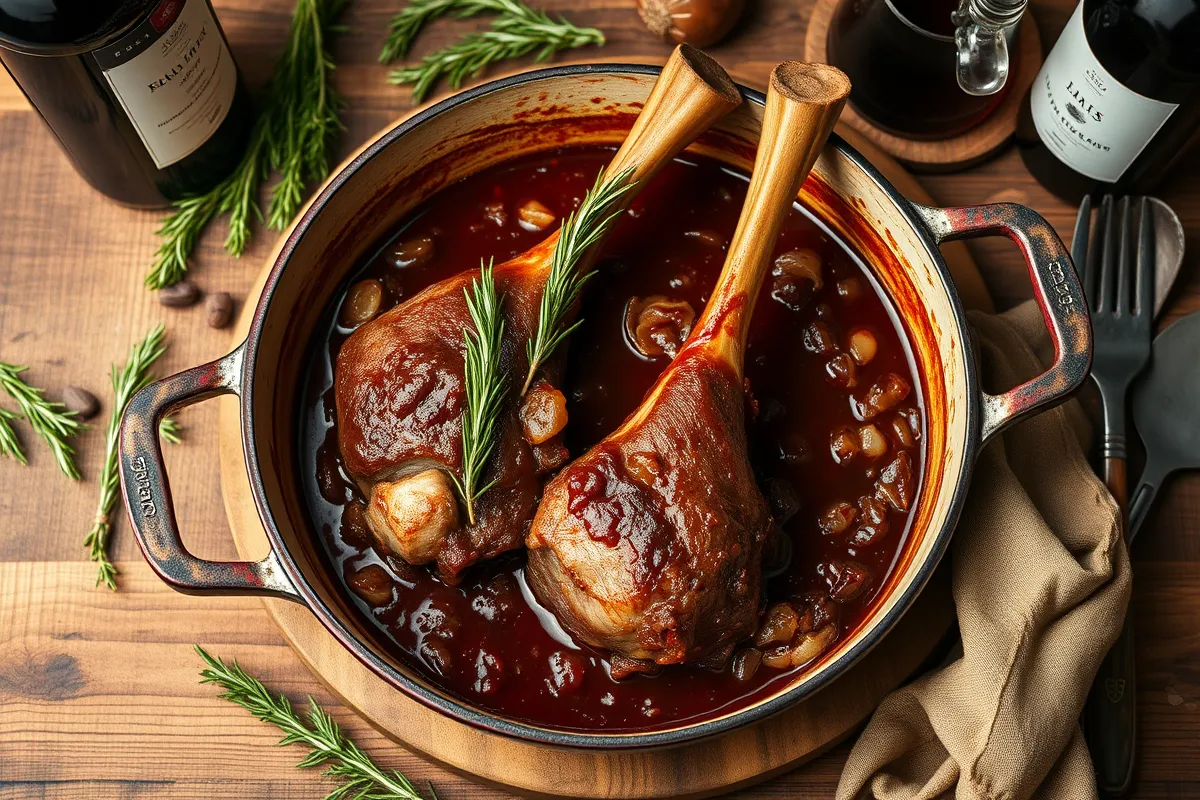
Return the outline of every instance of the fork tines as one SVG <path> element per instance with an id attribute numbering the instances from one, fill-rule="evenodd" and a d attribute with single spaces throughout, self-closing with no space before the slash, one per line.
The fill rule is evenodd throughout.
<path id="1" fill-rule="evenodd" d="M 1126 455 L 1125 401 L 1129 386 L 1150 359 L 1154 303 L 1153 278 L 1155 267 L 1153 206 L 1144 197 L 1139 199 L 1126 197 L 1116 200 L 1111 195 L 1103 197 L 1093 226 L 1090 199 L 1085 199 L 1081 205 L 1073 239 L 1072 257 L 1081 273 L 1091 315 L 1094 351 L 1091 375 L 1100 392 L 1104 413 L 1104 433 L 1101 443 L 1101 456 L 1106 459 L 1124 459 Z M 1138 204 L 1135 234 L 1133 206 Z"/>
<path id="2" fill-rule="evenodd" d="M 1072 256 L 1081 275 L 1092 315 L 1104 314 L 1127 319 L 1149 326 L 1153 318 L 1154 234 L 1153 206 L 1146 197 L 1121 197 L 1117 199 L 1105 194 L 1096 213 L 1095 227 L 1091 224 L 1092 206 L 1091 197 L 1085 197 L 1079 209 L 1072 246 Z M 1135 223 L 1137 227 L 1136 242 L 1133 235 Z M 1136 220 L 1133 205 L 1137 203 Z"/>

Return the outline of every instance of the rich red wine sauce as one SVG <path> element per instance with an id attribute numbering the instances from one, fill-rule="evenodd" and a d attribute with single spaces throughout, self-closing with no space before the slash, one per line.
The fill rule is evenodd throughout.
<path id="1" fill-rule="evenodd" d="M 872 496 L 883 469 L 896 454 L 907 453 L 913 468 L 908 492 L 914 496 L 923 458 L 921 392 L 908 345 L 890 308 L 856 256 L 798 207 L 784 225 L 774 254 L 806 248 L 820 255 L 822 287 L 818 290 L 785 274 L 768 277 L 757 305 L 747 357 L 749 438 L 757 477 L 790 544 L 790 562 L 767 582 L 767 603 L 816 597 L 834 611 L 839 637 L 853 630 L 869 611 L 906 541 L 909 513 L 886 506 L 868 544 L 852 528 L 842 536 L 822 533 L 820 519 L 833 504 Z M 331 385 L 332 363 L 349 330 L 338 326 L 336 306 L 316 338 L 304 398 L 300 464 L 314 525 L 331 565 L 385 645 L 428 679 L 474 706 L 508 716 L 558 728 L 615 732 L 669 727 L 744 706 L 789 680 L 796 670 L 761 666 L 744 681 L 731 668 L 667 667 L 659 675 L 614 681 L 603 653 L 576 646 L 532 597 L 523 578 L 521 553 L 474 567 L 459 587 L 446 586 L 426 568 L 415 568 L 376 550 L 358 512 L 361 495 L 346 475 L 338 448 Z M 567 446 L 576 456 L 619 425 L 670 360 L 664 354 L 650 359 L 635 351 L 626 323 L 629 300 L 657 295 L 689 303 L 698 316 L 719 273 L 746 192 L 747 178 L 711 160 L 689 157 L 671 163 L 645 188 L 607 241 L 583 303 L 582 326 L 571 339 L 565 386 L 569 415 Z M 532 199 L 562 219 L 578 202 L 611 157 L 611 150 L 579 148 L 518 159 L 449 186 L 403 220 L 351 282 L 374 277 L 384 285 L 383 309 L 402 301 L 431 283 L 494 257 L 498 263 L 533 246 L 547 233 L 523 229 L 516 210 Z M 831 452 L 831 435 L 864 427 L 861 399 L 895 375 L 911 388 L 904 400 L 871 420 L 885 439 L 889 455 L 872 461 L 862 453 L 839 465 Z M 851 390 L 829 377 L 830 346 L 845 354 L 853 332 L 869 331 L 876 350 L 866 365 L 857 366 Z M 912 436 L 899 438 L 892 424 L 902 417 Z"/>

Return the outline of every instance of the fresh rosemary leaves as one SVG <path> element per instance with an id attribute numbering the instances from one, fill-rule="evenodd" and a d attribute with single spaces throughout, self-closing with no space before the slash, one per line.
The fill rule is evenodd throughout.
<path id="1" fill-rule="evenodd" d="M 455 44 L 429 54 L 417 64 L 391 71 L 388 82 L 399 85 L 413 84 L 413 102 L 421 102 L 440 78 L 446 77 L 451 87 L 459 88 L 463 81 L 478 74 L 491 64 L 523 56 L 537 50 L 536 61 L 541 63 L 559 51 L 590 45 L 605 45 L 605 36 L 596 28 L 579 28 L 561 17 L 554 21 L 543 11 L 533 9 L 518 0 L 412 0 L 407 7 L 392 18 L 389 35 L 380 56 L 381 63 L 389 63 L 406 55 L 414 39 L 427 22 L 451 12 L 460 19 L 488 12 L 499 14 L 489 30 L 468 34 Z"/>
<path id="2" fill-rule="evenodd" d="M 451 475 L 468 514 L 469 524 L 475 524 L 475 500 L 493 485 L 480 485 L 486 464 L 495 446 L 499 413 L 505 390 L 500 361 L 504 324 L 494 282 L 492 264 L 481 265 L 481 275 L 472 281 L 471 291 L 464 290 L 468 309 L 475 331 L 465 331 L 464 388 L 467 405 L 462 421 L 462 477 Z"/>
<path id="3" fill-rule="evenodd" d="M 228 664 L 212 656 L 199 646 L 194 648 L 208 666 L 201 673 L 201 683 L 214 684 L 224 689 L 221 697 L 243 707 L 260 720 L 277 727 L 285 734 L 280 745 L 302 744 L 310 748 L 310 754 L 297 765 L 303 769 L 327 765 L 324 775 L 345 781 L 326 796 L 325 800 L 347 800 L 362 798 L 373 800 L 424 800 L 410 781 L 397 771 L 386 771 L 380 768 L 352 741 L 343 734 L 335 721 L 310 696 L 307 722 L 293 709 L 289 700 L 283 695 L 272 695 L 260 681 L 250 676 L 234 661 Z"/>
<path id="4" fill-rule="evenodd" d="M 130 350 L 125 366 L 119 369 L 114 364 L 111 373 L 114 401 L 106 430 L 105 456 L 99 479 L 100 492 L 94 523 L 83 544 L 89 549 L 89 558 L 100 565 L 96 585 L 102 584 L 115 591 L 117 570 L 108 557 L 107 550 L 111 527 L 110 515 L 116 502 L 119 488 L 117 453 L 120 420 L 131 397 L 151 381 L 151 366 L 167 349 L 164 343 L 164 327 L 160 324 Z M 173 421 L 164 419 L 159 432 L 167 441 L 178 442 L 178 428 Z"/>
<path id="5" fill-rule="evenodd" d="M 349 0 L 297 0 L 288 39 L 261 102 L 261 108 L 242 159 L 234 172 L 207 193 L 176 202 L 176 209 L 156 232 L 162 241 L 145 284 L 154 290 L 179 282 L 188 271 L 188 260 L 205 226 L 218 214 L 229 214 L 229 232 L 223 246 L 234 256 L 242 255 L 250 238 L 253 218 L 263 218 L 258 202 L 259 189 L 273 171 L 281 175 L 272 191 L 266 221 L 269 228 L 283 230 L 299 209 L 307 182 L 323 179 L 328 171 L 328 149 L 342 126 L 339 114 L 343 104 L 333 88 L 331 74 L 335 66 L 329 50 L 329 34 L 337 30 L 334 21 Z"/>
<path id="6" fill-rule="evenodd" d="M 33 429 L 49 446 L 62 473 L 73 480 L 79 480 L 80 474 L 74 460 L 74 448 L 66 441 L 85 427 L 76 418 L 74 413 L 66 410 L 62 403 L 47 401 L 43 396 L 43 390 L 32 386 L 20 377 L 27 367 L 0 362 L 0 387 L 17 403 L 20 413 L 0 409 L 0 453 L 14 458 L 24 464 L 28 461 L 10 422 L 24 417 Z"/>
<path id="7" fill-rule="evenodd" d="M 414 40 L 426 23 L 445 15 L 457 9 L 460 17 L 470 16 L 463 7 L 468 0 L 413 0 L 406 7 L 393 16 L 389 24 L 389 33 L 379 57 L 380 63 L 387 64 L 406 56 Z"/>
<path id="8" fill-rule="evenodd" d="M 527 392 L 540 366 L 580 323 L 581 319 L 568 326 L 563 325 L 570 311 L 578 299 L 583 286 L 593 273 L 580 274 L 578 267 L 590 249 L 609 229 L 621 212 L 613 208 L 635 184 L 631 179 L 634 168 L 630 167 L 606 181 L 602 172 L 592 189 L 587 192 L 579 208 L 567 217 L 562 226 L 548 277 L 541 298 L 538 323 L 534 337 L 525 343 L 529 368 L 521 392 L 522 396 Z"/>
<path id="9" fill-rule="evenodd" d="M 11 421 L 21 419 L 21 415 L 0 407 L 0 455 L 11 457 L 23 464 L 27 464 L 28 462 L 20 443 L 11 425 Z"/>

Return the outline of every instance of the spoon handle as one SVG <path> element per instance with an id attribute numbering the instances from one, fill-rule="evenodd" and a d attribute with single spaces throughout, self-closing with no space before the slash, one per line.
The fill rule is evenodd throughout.
<path id="1" fill-rule="evenodd" d="M 1125 534 L 1127 543 L 1131 546 L 1134 539 L 1152 507 L 1158 491 L 1171 470 L 1165 468 L 1157 461 L 1151 457 L 1147 462 L 1136 488 L 1131 496 L 1132 500 L 1129 507 L 1129 516 Z"/>

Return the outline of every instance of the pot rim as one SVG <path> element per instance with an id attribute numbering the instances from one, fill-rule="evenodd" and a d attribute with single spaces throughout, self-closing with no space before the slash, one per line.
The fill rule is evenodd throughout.
<path id="1" fill-rule="evenodd" d="M 284 269 L 317 215 L 356 172 L 405 134 L 462 104 L 494 92 L 546 79 L 595 74 L 658 75 L 660 68 L 648 65 L 616 63 L 566 65 L 530 71 L 491 81 L 453 95 L 412 115 L 387 131 L 345 165 L 321 189 L 297 221 L 280 250 L 257 303 L 244 347 L 240 409 L 242 447 L 255 504 L 273 549 L 304 604 L 345 649 L 390 684 L 425 706 L 476 728 L 538 744 L 585 749 L 610 750 L 678 745 L 730 731 L 780 713 L 820 690 L 845 673 L 888 634 L 926 586 L 945 553 L 965 501 L 971 471 L 981 442 L 981 396 L 975 359 L 964 357 L 966 397 L 966 434 L 958 475 L 945 477 L 956 482 L 941 529 L 926 533 L 935 540 L 923 560 L 913 565 L 914 579 L 897 594 L 892 607 L 849 649 L 839 654 L 819 676 L 742 709 L 716 718 L 659 731 L 605 734 L 549 728 L 505 718 L 482 710 L 450 695 L 429 689 L 382 660 L 324 604 L 287 548 L 267 499 L 259 453 L 256 447 L 254 379 L 264 322 Z M 934 235 L 906 198 L 864 157 L 834 132 L 828 142 L 863 171 L 894 204 L 916 232 L 947 293 L 964 354 L 973 352 L 971 334 L 962 303 Z M 744 99 L 763 107 L 765 94 L 737 83 Z"/>

